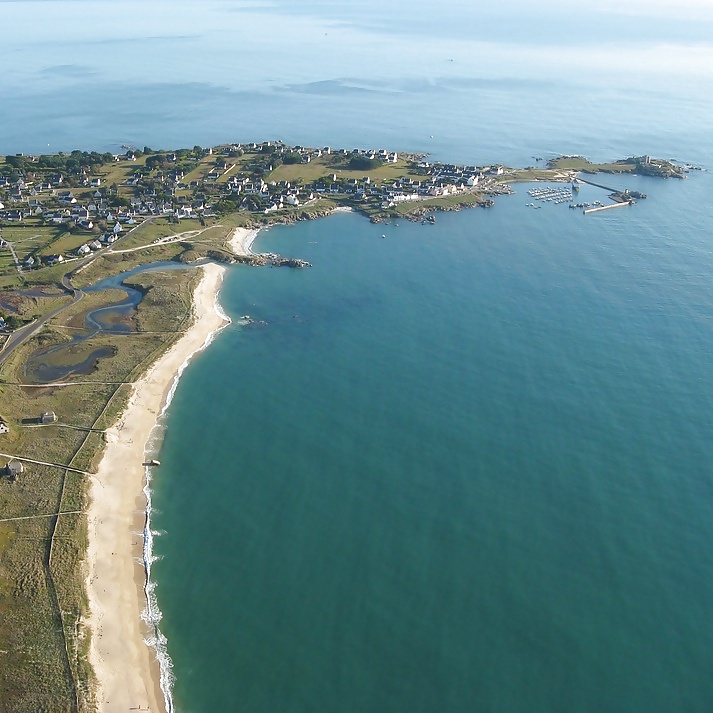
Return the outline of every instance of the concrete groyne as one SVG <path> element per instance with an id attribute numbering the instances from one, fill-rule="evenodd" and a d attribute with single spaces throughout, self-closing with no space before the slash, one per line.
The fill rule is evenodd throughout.
<path id="1" fill-rule="evenodd" d="M 633 201 L 627 201 L 625 202 L 615 203 L 597 207 L 586 209 L 582 212 L 586 215 L 587 214 L 609 210 L 611 209 L 629 206 L 633 204 Z"/>

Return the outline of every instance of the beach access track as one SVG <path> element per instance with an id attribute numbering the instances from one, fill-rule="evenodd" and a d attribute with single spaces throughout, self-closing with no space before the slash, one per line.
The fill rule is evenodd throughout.
<path id="1" fill-rule="evenodd" d="M 94 475 L 87 471 L 72 467 L 67 465 L 36 460 L 20 456 L 3 453 L 0 453 L 0 457 L 8 458 L 10 460 L 14 460 L 57 468 L 68 471 L 79 473 L 85 475 Z"/>

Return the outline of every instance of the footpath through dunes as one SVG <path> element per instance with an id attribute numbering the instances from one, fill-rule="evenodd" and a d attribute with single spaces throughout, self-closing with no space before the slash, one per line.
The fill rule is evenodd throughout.
<path id="1" fill-rule="evenodd" d="M 192 325 L 171 349 L 158 359 L 134 386 L 127 406 L 119 420 L 107 433 L 107 443 L 97 474 L 91 480 L 91 504 L 88 514 L 89 544 L 87 554 L 87 587 L 90 614 L 88 623 L 92 632 L 90 659 L 98 681 L 97 699 L 100 710 L 136 710 L 139 706 L 153 711 L 170 710 L 168 671 L 159 669 L 156 651 L 149 648 L 144 641 L 158 639 L 157 622 L 141 619 L 147 609 L 149 590 L 147 579 L 151 554 L 144 551 L 141 530 L 149 527 L 145 491 L 145 449 L 173 385 L 192 356 L 209 344 L 214 334 L 230 322 L 217 310 L 217 297 L 225 270 L 222 266 L 211 264 L 202 267 L 203 276 L 194 293 L 194 320 Z"/>

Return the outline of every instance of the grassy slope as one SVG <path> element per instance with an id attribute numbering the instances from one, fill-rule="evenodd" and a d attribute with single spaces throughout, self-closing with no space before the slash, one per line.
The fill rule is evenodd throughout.
<path id="1" fill-rule="evenodd" d="M 0 523 L 0 678 L 0 712 L 70 711 L 75 680 L 84 681 L 78 698 L 88 705 L 92 697 L 86 687 L 92 676 L 86 662 L 87 640 L 79 622 L 84 605 L 82 559 L 86 544 L 85 517 L 72 515 L 59 518 L 52 548 L 52 565 L 47 567 L 48 541 L 52 526 L 52 519 L 37 519 Z M 3 366 L 0 385 L 0 413 L 11 426 L 11 432 L 1 437 L 0 451 L 94 470 L 102 446 L 102 436 L 55 425 L 38 428 L 23 427 L 22 421 L 53 409 L 61 422 L 78 426 L 108 428 L 123 408 L 130 386 L 104 385 L 100 382 L 131 381 L 177 337 L 177 329 L 187 326 L 190 310 L 190 290 L 198 277 L 195 271 L 143 274 L 136 280 L 147 293 L 134 318 L 137 328 L 151 331 L 129 336 L 98 336 L 89 340 L 90 347 L 111 346 L 117 351 L 114 357 L 100 360 L 94 373 L 76 380 L 92 380 L 93 385 L 32 389 L 12 383 L 23 380 L 23 362 L 38 348 L 66 341 L 64 327 L 80 324 L 88 306 L 83 300 L 21 349 Z M 67 474 L 57 468 L 29 465 L 17 483 L 12 484 L 5 478 L 0 479 L 0 517 L 4 518 L 77 509 L 86 508 L 86 478 L 79 474 Z M 114 301 L 121 296 L 116 290 L 90 297 L 93 307 Z"/>

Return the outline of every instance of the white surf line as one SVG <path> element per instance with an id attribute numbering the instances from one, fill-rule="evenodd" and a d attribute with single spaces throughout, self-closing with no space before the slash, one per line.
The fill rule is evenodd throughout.
<path id="1" fill-rule="evenodd" d="M 24 520 L 28 520 L 42 518 L 49 518 L 61 515 L 78 514 L 82 514 L 85 512 L 80 510 L 74 511 L 63 511 L 56 513 L 37 515 L 27 516 L 23 516 L 10 518 L 6 518 L 0 519 L 0 523 L 17 521 Z"/>
<path id="2" fill-rule="evenodd" d="M 8 458 L 11 460 L 15 460 L 30 463 L 54 467 L 86 475 L 93 475 L 92 473 L 66 465 L 41 461 L 19 456 L 4 453 L 0 453 L 0 457 Z"/>

